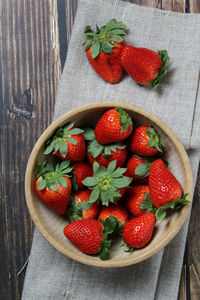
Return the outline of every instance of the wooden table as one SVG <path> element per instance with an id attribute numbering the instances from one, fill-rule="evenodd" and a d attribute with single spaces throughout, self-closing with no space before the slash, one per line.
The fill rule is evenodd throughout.
<path id="1" fill-rule="evenodd" d="M 0 88 L 1 98 L 0 122 L 1 138 L 0 156 L 2 161 L 2 166 L 0 172 L 1 184 L 0 239 L 0 254 L 1 258 L 0 277 L 0 286 L 0 300 L 18 300 L 21 296 L 25 272 L 23 272 L 18 276 L 17 274 L 29 256 L 32 240 L 32 231 L 33 225 L 26 206 L 24 194 L 24 177 L 27 160 L 35 142 L 52 120 L 56 92 L 60 79 L 65 60 L 72 27 L 77 8 L 78 0 L 2 0 L 0 4 L 1 20 L 0 34 L 1 38 L 0 47 L 0 75 L 2 79 Z M 195 194 L 182 271 L 179 296 L 179 300 L 190 299 L 199 299 L 200 291 L 200 242 L 199 238 L 200 226 L 199 220 L 200 204 L 198 200 L 200 193 L 200 172 L 199 174 Z M 176 11 L 184 13 L 200 13 L 200 0 L 138 0 L 132 2 L 142 5 L 151 6 L 159 9 Z"/>

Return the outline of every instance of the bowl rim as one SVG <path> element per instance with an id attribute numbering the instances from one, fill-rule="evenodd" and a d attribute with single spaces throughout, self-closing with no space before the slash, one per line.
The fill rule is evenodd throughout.
<path id="1" fill-rule="evenodd" d="M 99 259 L 95 259 L 89 255 L 81 256 L 77 253 L 70 250 L 64 247 L 57 241 L 52 236 L 45 227 L 38 216 L 34 205 L 31 190 L 32 181 L 31 170 L 33 170 L 37 156 L 38 150 L 43 144 L 52 134 L 55 129 L 61 126 L 74 116 L 86 110 L 92 110 L 95 108 L 104 108 L 121 107 L 127 110 L 131 110 L 135 113 L 142 115 L 149 119 L 169 137 L 177 151 L 183 164 L 184 170 L 187 170 L 186 175 L 186 184 L 185 191 L 189 193 L 188 198 L 192 203 L 193 189 L 193 176 L 189 158 L 181 142 L 174 132 L 169 128 L 167 124 L 151 113 L 139 106 L 124 102 L 114 101 L 105 101 L 101 102 L 95 102 L 84 105 L 69 111 L 51 123 L 38 139 L 29 157 L 26 169 L 25 178 L 25 193 L 26 201 L 31 218 L 42 235 L 51 245 L 66 256 L 74 260 L 84 264 L 97 267 L 110 268 L 122 267 L 135 264 L 145 260 L 164 248 L 174 237 L 178 232 L 186 219 L 190 209 L 190 205 L 185 205 L 181 210 L 182 218 L 175 223 L 166 237 L 153 248 L 148 251 L 149 252 L 144 251 L 138 256 L 121 257 L 120 259 L 116 259 L 103 261 Z"/>

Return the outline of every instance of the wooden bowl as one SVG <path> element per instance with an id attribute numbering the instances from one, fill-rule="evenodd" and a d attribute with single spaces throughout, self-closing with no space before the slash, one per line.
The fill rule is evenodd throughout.
<path id="1" fill-rule="evenodd" d="M 96 257 L 87 255 L 81 252 L 68 241 L 63 234 L 63 230 L 68 221 L 47 208 L 39 199 L 34 189 L 36 167 L 44 160 L 43 151 L 45 146 L 45 142 L 52 136 L 56 129 L 73 120 L 75 121 L 76 126 L 94 126 L 99 117 L 108 109 L 114 107 L 122 107 L 129 113 L 132 118 L 135 126 L 153 124 L 166 143 L 166 151 L 165 158 L 169 163 L 169 168 L 179 181 L 183 188 L 185 193 L 189 193 L 188 199 L 192 202 L 193 184 L 193 180 L 190 162 L 186 152 L 180 141 L 170 128 L 163 122 L 152 114 L 141 108 L 130 104 L 118 102 L 100 102 L 89 104 L 73 110 L 67 113 L 55 121 L 48 127 L 37 141 L 28 161 L 25 178 L 25 191 L 28 208 L 31 216 L 35 224 L 41 233 L 49 242 L 53 246 L 59 251 L 70 258 L 84 264 L 101 267 L 121 267 L 135 264 L 144 260 L 150 257 L 167 245 L 173 238 L 180 229 L 184 222 L 189 211 L 189 205 L 185 205 L 179 210 L 171 213 L 162 221 L 156 223 L 153 236 L 150 243 L 142 249 L 136 250 L 132 253 L 126 253 L 123 248 L 119 247 L 122 243 L 121 239 L 117 241 L 115 245 L 111 250 L 111 256 L 109 260 L 103 261 Z"/>

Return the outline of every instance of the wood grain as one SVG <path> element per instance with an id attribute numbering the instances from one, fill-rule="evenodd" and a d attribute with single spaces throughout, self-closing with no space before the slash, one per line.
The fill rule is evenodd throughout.
<path id="1" fill-rule="evenodd" d="M 1 220 L 0 231 L 0 252 L 1 264 L 0 273 L 1 291 L 0 300 L 20 300 L 24 276 L 24 272 L 18 277 L 16 275 L 28 257 L 31 245 L 32 231 L 32 224 L 25 204 L 24 191 L 24 176 L 27 159 L 35 142 L 42 132 L 51 122 L 54 108 L 56 89 L 58 85 L 65 60 L 70 37 L 77 6 L 78 0 L 17 0 L 1 0 L 0 5 L 1 20 L 0 31 L 0 97 L 1 104 L 0 117 L 0 156 L 2 162 L 0 172 L 0 201 L 1 207 L 0 216 Z M 199 193 L 200 181 L 198 181 L 189 229 L 186 252 L 184 262 L 179 296 L 179 300 L 190 299 L 194 300 L 199 299 L 200 289 L 200 283 L 199 278 L 200 274 L 199 239 L 200 226 L 198 219 L 200 208 Z M 160 9 L 196 13 L 200 13 L 200 5 L 199 0 L 128 0 L 131 2 Z"/>
<path id="2" fill-rule="evenodd" d="M 23 282 L 24 273 L 18 278 L 17 273 L 23 265 L 29 254 L 32 236 L 32 225 L 29 214 L 26 207 L 24 193 L 24 178 L 25 168 L 31 149 L 39 136 L 50 123 L 52 119 L 56 88 L 60 78 L 60 61 L 57 24 L 57 16 L 56 1 L 31 1 L 21 0 L 17 1 L 7 0 L 2 2 L 1 13 L 1 27 L 0 31 L 1 37 L 0 47 L 2 80 L 1 83 L 1 107 L 3 107 L 0 118 L 1 126 L 1 142 L 0 155 L 2 160 L 2 164 L 0 173 L 1 181 L 1 210 L 0 214 L 1 222 L 0 247 L 1 259 L 0 278 L 4 281 L 1 288 L 1 299 L 20 299 Z M 53 26 L 53 17 L 55 21 Z"/>

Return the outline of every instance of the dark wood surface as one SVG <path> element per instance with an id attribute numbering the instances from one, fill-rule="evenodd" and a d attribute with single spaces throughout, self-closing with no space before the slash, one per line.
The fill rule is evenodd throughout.
<path id="1" fill-rule="evenodd" d="M 56 90 L 59 83 L 66 56 L 68 44 L 79 0 L 17 0 L 1 0 L 0 5 L 1 20 L 0 31 L 0 74 L 1 78 L 0 93 L 1 108 L 0 113 L 0 156 L 2 162 L 0 172 L 1 197 L 0 226 L 0 256 L 1 260 L 0 275 L 0 300 L 19 300 L 22 292 L 25 270 L 18 276 L 17 274 L 29 256 L 32 240 L 32 230 L 33 226 L 26 206 L 24 194 L 24 177 L 27 160 L 35 142 L 51 122 L 54 109 Z M 200 299 L 200 242 L 199 238 L 200 226 L 199 219 L 200 203 L 199 199 L 200 193 L 200 172 L 199 174 L 195 194 L 184 259 L 179 294 L 179 300 Z M 137 1 L 129 1 L 142 5 L 150 6 L 161 9 L 189 13 L 200 13 L 200 0 L 139 0 Z"/>

